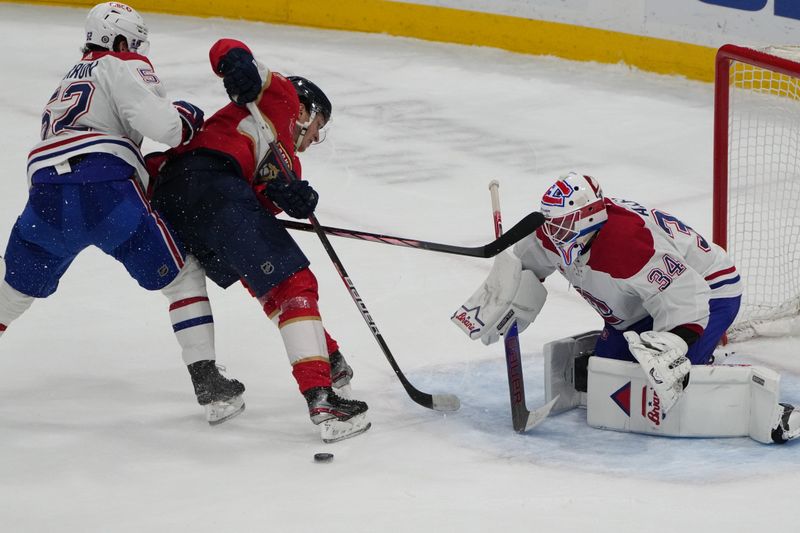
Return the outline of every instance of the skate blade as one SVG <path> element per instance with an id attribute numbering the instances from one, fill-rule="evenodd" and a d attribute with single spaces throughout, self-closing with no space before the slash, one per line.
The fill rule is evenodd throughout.
<path id="1" fill-rule="evenodd" d="M 345 421 L 341 421 L 334 419 L 328 420 L 320 424 L 321 439 L 326 443 L 332 443 L 354 437 L 367 431 L 371 426 L 371 422 L 368 421 L 364 412 Z"/>
<path id="2" fill-rule="evenodd" d="M 213 402 L 204 406 L 205 410 L 206 419 L 210 425 L 214 426 L 220 424 L 237 416 L 243 412 L 245 408 L 245 403 L 241 395 L 226 401 L 221 401 Z"/>

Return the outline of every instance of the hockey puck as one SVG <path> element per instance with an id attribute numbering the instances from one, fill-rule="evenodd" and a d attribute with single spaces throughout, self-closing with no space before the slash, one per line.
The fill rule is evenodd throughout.
<path id="1" fill-rule="evenodd" d="M 316 453 L 314 456 L 314 461 L 316 462 L 327 463 L 332 461 L 334 457 L 335 456 L 331 453 Z"/>

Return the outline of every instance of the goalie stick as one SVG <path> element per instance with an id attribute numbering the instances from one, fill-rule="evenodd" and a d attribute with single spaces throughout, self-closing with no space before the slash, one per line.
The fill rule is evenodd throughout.
<path id="1" fill-rule="evenodd" d="M 513 429 L 520 433 L 533 429 L 541 423 L 549 414 L 558 399 L 557 397 L 541 407 L 532 411 L 528 410 L 525 400 L 524 379 L 522 365 L 517 322 L 513 321 L 511 326 L 504 336 L 504 346 L 508 380 Z M 499 184 L 498 180 L 492 180 L 489 185 L 491 196 L 495 236 L 499 238 L 503 234 L 501 214 L 499 200 Z"/>
<path id="2" fill-rule="evenodd" d="M 320 226 L 325 233 L 339 237 L 349 238 L 432 251 L 464 256 L 487 258 L 493 257 L 533 232 L 545 222 L 542 214 L 538 212 L 532 212 L 512 227 L 509 231 L 498 236 L 496 240 L 482 246 L 470 247 L 438 243 L 342 228 Z M 313 225 L 295 220 L 278 219 L 280 223 L 287 229 L 311 232 L 316 231 Z"/>
<path id="3" fill-rule="evenodd" d="M 362 316 L 402 385 L 411 399 L 417 403 L 427 408 L 439 411 L 457 411 L 460 407 L 460 401 L 457 396 L 450 394 L 431 394 L 421 391 L 412 385 L 399 367 L 370 314 L 363 300 L 357 291 L 316 217 L 312 214 L 309 219 L 324 248 Z M 264 138 L 268 143 L 281 169 L 289 179 L 298 179 L 289 166 L 284 152 L 276 144 L 272 132 L 267 125 L 256 104 L 251 102 L 246 105 L 259 129 L 259 136 Z"/>

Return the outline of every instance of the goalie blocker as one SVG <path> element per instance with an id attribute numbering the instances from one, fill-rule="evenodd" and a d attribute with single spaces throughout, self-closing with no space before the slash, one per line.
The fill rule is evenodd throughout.
<path id="1" fill-rule="evenodd" d="M 595 428 L 637 433 L 678 437 L 729 437 L 748 436 L 761 443 L 783 443 L 800 435 L 800 413 L 791 406 L 779 403 L 780 375 L 766 367 L 741 365 L 697 365 L 692 367 L 690 382 L 673 408 L 666 415 L 640 364 L 588 355 L 597 338 L 598 332 L 590 332 L 549 343 L 544 347 L 546 402 L 558 397 L 553 413 L 563 412 L 578 406 L 586 406 L 588 424 Z"/>

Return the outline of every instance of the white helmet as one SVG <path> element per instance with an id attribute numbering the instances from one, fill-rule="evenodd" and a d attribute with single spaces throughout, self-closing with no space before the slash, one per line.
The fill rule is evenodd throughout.
<path id="1" fill-rule="evenodd" d="M 149 47 L 148 36 L 148 31 L 143 19 L 134 9 L 125 4 L 114 2 L 107 2 L 94 6 L 89 12 L 85 23 L 86 43 L 96 45 L 113 51 L 114 42 L 117 36 L 123 36 L 127 41 L 128 50 L 146 56 Z"/>
<path id="2" fill-rule="evenodd" d="M 543 228 L 545 233 L 560 252 L 564 263 L 568 265 L 581 253 L 594 235 L 608 219 L 600 185 L 594 178 L 572 172 L 559 178 L 542 197 L 541 210 L 547 220 Z"/>

